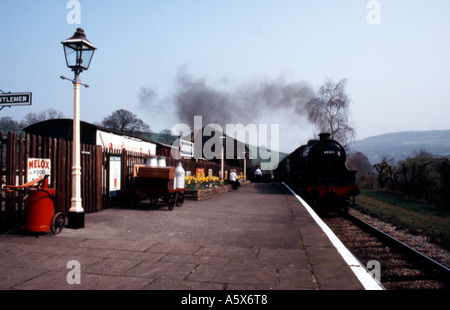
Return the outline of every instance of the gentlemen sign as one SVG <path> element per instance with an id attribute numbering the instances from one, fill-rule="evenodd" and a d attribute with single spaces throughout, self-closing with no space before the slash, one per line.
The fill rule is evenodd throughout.
<path id="1" fill-rule="evenodd" d="M 32 93 L 10 93 L 6 94 L 0 94 L 0 106 L 16 106 L 27 105 L 31 105 L 32 99 Z"/>

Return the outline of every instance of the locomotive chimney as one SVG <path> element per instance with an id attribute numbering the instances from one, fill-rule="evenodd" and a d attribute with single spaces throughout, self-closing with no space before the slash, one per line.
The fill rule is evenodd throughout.
<path id="1" fill-rule="evenodd" d="M 331 135 L 330 133 L 321 133 L 319 134 L 320 140 L 321 141 L 329 140 Z"/>

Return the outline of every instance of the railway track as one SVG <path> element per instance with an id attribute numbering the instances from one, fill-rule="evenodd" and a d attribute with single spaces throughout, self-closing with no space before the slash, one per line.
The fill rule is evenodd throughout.
<path id="1" fill-rule="evenodd" d="M 355 255 L 355 257 L 375 275 L 379 276 L 379 281 L 386 290 L 433 289 L 450 289 L 450 269 L 371 225 L 350 214 L 317 212 L 322 219 L 351 252 Z"/>

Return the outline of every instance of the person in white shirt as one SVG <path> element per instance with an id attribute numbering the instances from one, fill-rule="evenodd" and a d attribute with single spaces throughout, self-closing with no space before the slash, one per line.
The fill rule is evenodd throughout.
<path id="1" fill-rule="evenodd" d="M 259 182 L 261 181 L 262 177 L 262 172 L 258 166 L 255 172 L 255 178 L 256 182 L 260 183 Z"/>
<path id="2" fill-rule="evenodd" d="M 232 189 L 238 189 L 238 184 L 236 170 L 234 169 L 232 169 L 230 173 L 230 182 L 232 186 Z"/>

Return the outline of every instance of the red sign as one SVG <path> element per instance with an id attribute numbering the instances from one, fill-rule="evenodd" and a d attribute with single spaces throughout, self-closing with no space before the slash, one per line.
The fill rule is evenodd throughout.
<path id="1" fill-rule="evenodd" d="M 196 171 L 196 177 L 198 178 L 205 177 L 205 169 L 203 168 L 197 168 Z"/>

